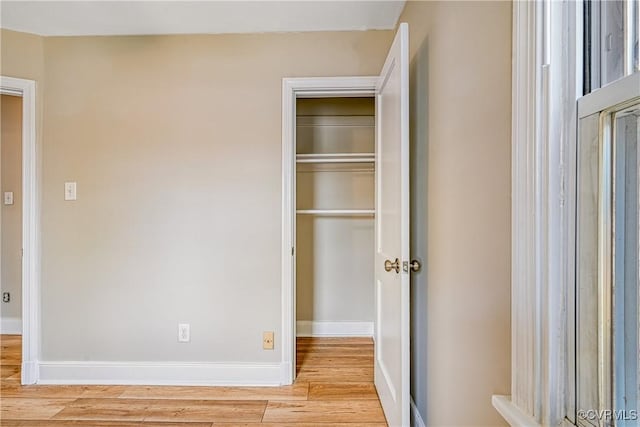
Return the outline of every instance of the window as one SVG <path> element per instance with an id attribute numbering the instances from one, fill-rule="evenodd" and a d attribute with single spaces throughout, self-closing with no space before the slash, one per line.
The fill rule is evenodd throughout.
<path id="1" fill-rule="evenodd" d="M 544 0 L 532 2 L 514 2 L 514 83 L 512 161 L 513 202 L 512 207 L 512 396 L 493 396 L 494 405 L 511 425 L 545 425 L 614 426 L 640 425 L 636 417 L 639 403 L 640 334 L 639 330 L 638 233 L 638 107 L 640 103 L 640 71 L 638 67 L 639 0 L 591 0 L 561 2 Z"/>
<path id="2" fill-rule="evenodd" d="M 637 147 L 640 133 L 640 85 L 633 99 L 602 111 L 584 116 L 579 121 L 576 258 L 577 304 L 576 364 L 578 425 L 625 425 L 625 421 L 638 423 L 639 355 L 639 282 L 638 267 L 640 262 L 638 248 L 640 240 L 639 216 L 640 152 Z"/>
<path id="3" fill-rule="evenodd" d="M 576 227 L 576 332 L 575 373 L 576 424 L 582 426 L 615 426 L 638 425 L 640 421 L 640 330 L 639 326 L 640 266 L 639 188 L 640 184 L 640 80 L 639 55 L 640 4 L 637 0 L 615 0 L 611 1 L 585 1 L 583 5 L 583 54 L 583 85 L 586 96 L 579 100 L 577 159 Z"/>
<path id="4" fill-rule="evenodd" d="M 583 2 L 583 18 L 584 38 L 583 42 L 584 56 L 584 68 L 583 79 L 584 93 L 587 94 L 636 71 L 640 70 L 640 47 L 639 43 L 640 23 L 640 6 L 638 0 L 593 0 Z"/>

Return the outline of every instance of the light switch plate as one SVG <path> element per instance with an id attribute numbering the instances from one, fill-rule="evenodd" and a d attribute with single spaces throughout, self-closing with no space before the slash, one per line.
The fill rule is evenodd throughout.
<path id="1" fill-rule="evenodd" d="M 13 205 L 13 192 L 4 192 L 4 204 L 7 205 Z"/>
<path id="2" fill-rule="evenodd" d="M 76 200 L 77 196 L 76 190 L 77 186 L 76 187 L 76 182 L 65 182 L 65 185 L 64 190 L 65 188 L 64 200 L 69 201 L 71 201 Z"/>

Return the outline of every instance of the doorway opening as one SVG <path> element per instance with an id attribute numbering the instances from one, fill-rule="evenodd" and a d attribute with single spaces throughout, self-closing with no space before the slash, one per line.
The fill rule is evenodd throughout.
<path id="1" fill-rule="evenodd" d="M 21 157 L 20 161 L 21 171 L 19 189 L 5 189 L 4 175 L 2 184 L 3 212 L 4 217 L 6 207 L 15 208 L 18 201 L 21 212 L 21 219 L 17 225 L 20 230 L 19 247 L 21 258 L 19 278 L 21 286 L 16 295 L 10 295 L 10 301 L 16 296 L 20 301 L 20 310 L 13 309 L 12 313 L 16 312 L 20 313 L 21 326 L 18 330 L 22 333 L 20 375 L 22 384 L 35 384 L 38 379 L 38 366 L 40 339 L 39 314 L 39 255 L 40 251 L 39 230 L 38 173 L 36 151 L 36 82 L 31 80 L 0 76 L 0 95 L 7 98 L 9 103 L 19 102 L 20 106 L 20 145 Z M 5 205 L 6 200 L 4 192 L 13 192 L 13 205 Z M 3 217 L 2 230 L 3 239 L 6 231 Z M 3 287 L 5 278 L 4 265 L 2 265 Z M 3 122 L 3 140 L 5 138 Z M 15 198 L 17 192 L 20 198 Z M 14 271 L 13 276 L 18 276 Z"/>
<path id="2" fill-rule="evenodd" d="M 370 302 L 374 301 L 373 278 L 373 244 L 369 245 L 365 253 L 354 254 L 354 244 L 362 247 L 373 239 L 375 147 L 375 92 L 377 77 L 318 78 L 284 79 L 283 84 L 283 321 L 282 333 L 283 383 L 291 385 L 303 367 L 298 361 L 298 356 L 304 357 L 308 346 L 316 348 L 321 337 L 336 342 L 336 336 L 349 337 L 361 344 L 366 341 L 372 346 L 373 318 L 369 322 L 365 312 L 357 313 L 359 301 L 337 301 L 336 291 L 354 298 L 367 291 L 366 278 L 370 276 Z M 346 289 L 339 289 L 353 280 L 354 275 L 359 276 L 358 284 Z M 371 271 L 356 271 L 360 269 L 369 267 Z M 296 347 L 299 340 L 301 345 L 299 353 Z M 354 258 L 359 261 L 348 264 Z"/>
<path id="3" fill-rule="evenodd" d="M 295 179 L 295 197 L 296 201 L 295 234 L 296 377 L 316 379 L 320 368 L 332 368 L 331 378 L 321 378 L 332 382 L 367 383 L 373 390 L 373 332 L 375 300 L 374 274 L 375 152 L 375 98 L 370 97 L 355 97 L 296 98 Z"/>
<path id="4" fill-rule="evenodd" d="M 22 335 L 22 309 L 21 305 L 22 283 L 22 133 L 22 97 L 4 94 L 0 94 L 0 113 L 1 117 L 0 154 L 1 163 L 0 168 L 0 185 L 2 193 L 0 238 L 1 242 L 0 252 L 1 256 L 0 307 L 0 330 L 4 341 L 11 336 Z"/>

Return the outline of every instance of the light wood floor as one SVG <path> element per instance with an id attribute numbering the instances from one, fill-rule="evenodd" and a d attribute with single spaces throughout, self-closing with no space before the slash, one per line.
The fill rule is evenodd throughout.
<path id="1" fill-rule="evenodd" d="M 297 347 L 298 375 L 295 385 L 279 387 L 172 387 L 144 386 L 20 386 L 21 336 L 1 335 L 0 340 L 0 426 L 131 426 L 135 425 L 173 427 L 235 426 L 292 426 L 381 427 L 387 425 L 373 382 L 373 342 L 365 338 L 299 338 Z"/>

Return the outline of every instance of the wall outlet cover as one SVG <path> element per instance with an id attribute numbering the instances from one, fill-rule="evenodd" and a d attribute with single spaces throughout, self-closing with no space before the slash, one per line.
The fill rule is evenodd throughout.
<path id="1" fill-rule="evenodd" d="M 263 332 L 263 349 L 268 350 L 273 350 L 274 348 L 274 332 L 270 331 L 267 331 Z"/>

